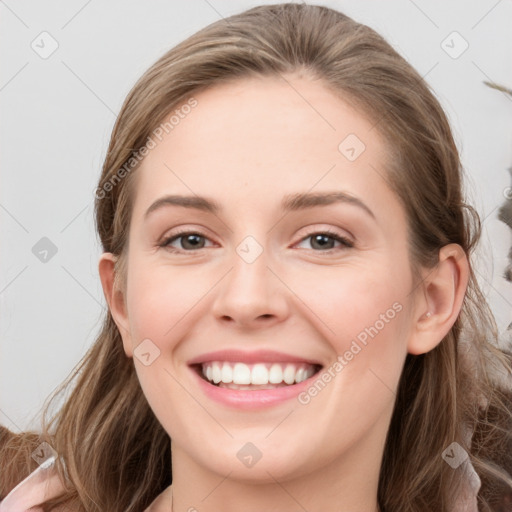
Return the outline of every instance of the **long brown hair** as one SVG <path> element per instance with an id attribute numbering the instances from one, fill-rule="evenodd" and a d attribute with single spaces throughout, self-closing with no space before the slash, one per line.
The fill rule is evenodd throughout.
<path id="1" fill-rule="evenodd" d="M 425 80 L 374 30 L 326 7 L 290 3 L 256 7 L 209 25 L 167 52 L 139 79 L 124 102 L 112 134 L 95 199 L 96 225 L 104 251 L 117 255 L 115 287 L 125 288 L 126 258 L 138 159 L 134 157 L 172 110 L 203 89 L 225 81 L 252 76 L 275 76 L 302 70 L 321 80 L 328 88 L 354 104 L 386 139 L 390 156 L 386 176 L 407 212 L 412 265 L 434 267 L 440 247 L 455 242 L 470 256 L 481 234 L 478 214 L 464 202 L 461 165 L 448 120 Z M 510 459 L 512 421 L 510 383 L 512 373 L 510 357 L 497 346 L 497 331 L 490 311 L 472 270 L 462 310 L 451 331 L 435 349 L 423 355 L 408 355 L 399 384 L 395 406 L 385 446 L 378 489 L 378 502 L 383 512 L 449 512 L 462 473 L 442 460 L 445 449 L 456 441 L 467 453 L 483 484 L 479 496 L 481 510 L 499 510 L 497 488 L 512 490 Z M 140 386 L 131 359 L 125 356 L 120 334 L 109 311 L 96 341 L 44 409 L 41 434 L 23 432 L 1 446 L 2 473 L 0 491 L 4 494 L 35 466 L 29 454 L 44 439 L 60 454 L 55 466 L 68 487 L 65 495 L 46 504 L 77 502 L 79 510 L 140 512 L 172 482 L 170 439 L 150 408 Z M 48 423 L 46 416 L 52 401 L 69 388 L 70 394 Z M 498 370 L 506 376 L 499 382 L 494 375 Z"/>

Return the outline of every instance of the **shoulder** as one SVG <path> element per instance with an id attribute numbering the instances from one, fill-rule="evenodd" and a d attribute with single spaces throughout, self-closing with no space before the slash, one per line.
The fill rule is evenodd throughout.
<path id="1" fill-rule="evenodd" d="M 462 473 L 462 477 L 463 479 L 461 487 L 455 501 L 453 512 L 479 512 L 478 503 L 478 494 L 481 487 L 481 480 L 468 457 L 460 466 Z"/>
<path id="2" fill-rule="evenodd" d="M 33 431 L 16 433 L 12 432 L 4 426 L 0 424 L 0 512 L 23 512 L 29 509 L 33 512 L 42 512 L 43 508 L 39 506 L 46 501 L 59 496 L 64 490 L 64 485 L 60 479 L 52 461 L 48 460 L 40 466 L 32 456 L 33 451 L 40 445 L 41 439 L 38 433 Z M 78 512 L 79 508 L 77 503 L 74 507 L 55 507 L 53 512 Z"/>
<path id="3" fill-rule="evenodd" d="M 42 512 L 43 509 L 37 506 L 50 499 L 56 497 L 61 494 L 64 488 L 62 483 L 53 465 L 48 466 L 40 466 L 14 487 L 0 503 L 0 512 L 24 512 L 30 510 L 33 512 Z M 71 509 L 67 507 L 55 509 L 55 512 Z"/>

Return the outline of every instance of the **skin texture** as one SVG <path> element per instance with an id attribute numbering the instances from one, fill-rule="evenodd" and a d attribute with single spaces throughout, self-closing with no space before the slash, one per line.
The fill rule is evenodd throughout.
<path id="1" fill-rule="evenodd" d="M 440 264 L 434 269 L 423 269 L 419 286 L 413 281 L 407 245 L 407 223 L 403 207 L 383 178 L 386 147 L 376 128 L 348 103 L 333 95 L 322 83 L 303 76 L 290 75 L 282 78 L 254 78 L 225 83 L 194 95 L 199 104 L 148 153 L 138 172 L 129 243 L 127 291 L 124 295 L 112 285 L 114 256 L 105 252 L 99 261 L 99 271 L 106 299 L 122 335 L 125 354 L 133 359 L 140 383 L 152 409 L 172 439 L 173 511 L 243 511 L 247 512 L 307 510 L 376 512 L 379 468 L 400 375 L 407 352 L 418 354 L 434 349 L 455 322 L 467 283 L 467 261 L 460 247 L 452 244 L 440 250 Z M 357 335 L 377 322 L 397 302 L 401 308 L 307 405 L 294 399 L 257 411 L 242 411 L 213 402 L 202 393 L 186 362 L 208 351 L 235 348 L 245 350 L 270 349 L 320 361 L 327 369 L 350 348 Z M 364 201 L 374 217 L 355 204 L 342 203 L 283 213 L 279 203 L 287 193 L 343 191 Z M 224 208 L 218 215 L 177 206 L 161 208 L 144 220 L 144 213 L 155 200 L 167 194 L 209 196 Z M 350 162 L 337 148 L 348 134 L 355 134 L 367 146 L 357 159 Z M 235 249 L 250 234 L 264 250 L 254 262 L 246 263 Z M 157 243 L 176 232 L 178 227 L 201 234 L 197 250 L 182 237 L 171 242 L 176 254 Z M 133 355 L 135 348 L 148 337 L 161 353 L 148 367 Z M 249 441 L 263 454 L 250 469 L 240 462 L 236 453 Z M 322 247 L 312 236 L 328 229 L 353 242 L 353 248 L 329 238 Z"/>

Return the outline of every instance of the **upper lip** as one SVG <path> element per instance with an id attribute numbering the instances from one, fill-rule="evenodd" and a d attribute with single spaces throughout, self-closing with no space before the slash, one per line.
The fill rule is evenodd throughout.
<path id="1" fill-rule="evenodd" d="M 215 361 L 224 361 L 250 363 L 267 362 L 281 362 L 302 363 L 323 366 L 318 360 L 301 357 L 271 350 L 244 351 L 236 349 L 227 349 L 216 351 L 203 354 L 188 361 L 188 365 L 195 365 Z"/>

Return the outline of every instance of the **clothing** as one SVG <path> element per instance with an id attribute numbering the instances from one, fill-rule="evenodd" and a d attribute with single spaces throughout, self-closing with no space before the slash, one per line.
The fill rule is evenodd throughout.
<path id="1" fill-rule="evenodd" d="M 8 494 L 0 503 L 0 512 L 24 512 L 30 510 L 30 512 L 43 512 L 42 507 L 36 507 L 43 502 L 60 494 L 62 489 L 62 484 L 58 475 L 54 469 L 53 459 L 52 461 L 46 461 L 13 488 Z"/>
<path id="2" fill-rule="evenodd" d="M 40 466 L 14 487 L 0 503 L 0 512 L 43 512 L 43 508 L 38 505 L 50 499 L 58 496 L 63 490 L 63 485 L 53 464 L 50 460 Z M 156 498 L 144 512 L 157 512 L 163 503 L 168 501 L 169 493 L 169 487 Z M 63 506 L 56 509 L 55 512 L 75 512 L 68 506 Z M 166 511 L 171 512 L 167 506 Z"/>

